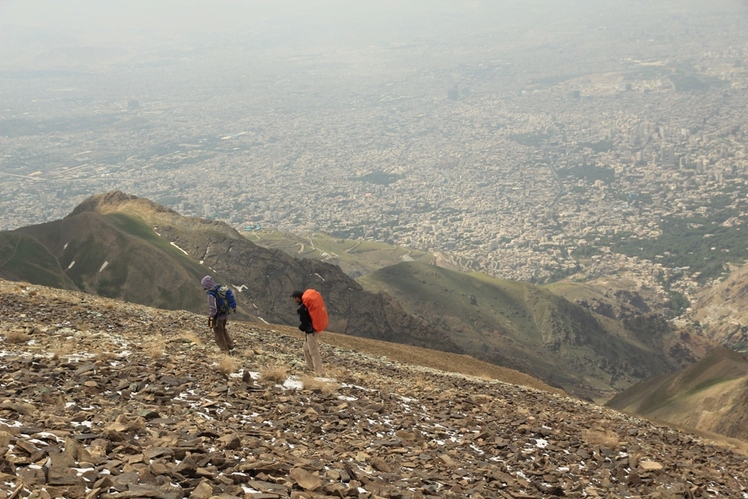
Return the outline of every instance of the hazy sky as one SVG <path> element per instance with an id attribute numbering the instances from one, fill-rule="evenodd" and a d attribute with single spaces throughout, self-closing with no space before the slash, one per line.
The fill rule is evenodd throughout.
<path id="1" fill-rule="evenodd" d="M 0 30 L 5 25 L 72 31 L 123 32 L 134 30 L 165 30 L 221 32 L 262 28 L 270 25 L 291 30 L 313 27 L 318 29 L 353 28 L 360 32 L 395 25 L 423 24 L 436 30 L 442 22 L 457 23 L 468 20 L 498 20 L 506 22 L 516 15 L 521 23 L 523 13 L 548 22 L 575 20 L 582 24 L 588 20 L 587 13 L 615 10 L 615 19 L 625 22 L 627 16 L 653 7 L 675 13 L 695 10 L 748 10 L 748 0 L 571 0 L 84 0 L 0 0 Z"/>
<path id="2" fill-rule="evenodd" d="M 445 51 L 494 48 L 501 46 L 532 50 L 536 47 L 586 46 L 594 51 L 601 41 L 614 43 L 617 37 L 660 38 L 660 50 L 652 56 L 660 57 L 667 54 L 666 40 L 661 39 L 674 31 L 687 34 L 689 23 L 699 22 L 697 29 L 718 30 L 718 21 L 709 22 L 709 14 L 727 12 L 746 15 L 748 0 L 356 0 L 0 0 L 0 69 L 43 69 L 47 67 L 81 69 L 87 64 L 87 54 L 99 55 L 91 64 L 100 64 L 105 57 L 114 58 L 117 54 L 100 50 L 126 50 L 131 58 L 168 50 L 216 49 L 237 42 L 258 52 L 270 46 L 298 52 L 318 53 L 372 46 L 402 45 L 417 42 L 437 56 Z M 85 48 L 86 52 L 59 54 L 70 47 Z M 739 19 L 739 15 L 726 18 Z"/>
<path id="3" fill-rule="evenodd" d="M 480 3 L 466 0 L 449 1 L 439 0 L 398 1 L 386 0 L 364 1 L 320 0 L 284 0 L 272 1 L 244 0 L 66 0 L 0 0 L 0 18 L 2 22 L 34 27 L 80 29 L 124 30 L 131 29 L 175 29 L 212 31 L 241 28 L 283 18 L 305 18 L 310 22 L 328 21 L 333 22 L 376 22 L 391 16 L 414 16 L 424 12 L 458 9 L 476 9 Z"/>

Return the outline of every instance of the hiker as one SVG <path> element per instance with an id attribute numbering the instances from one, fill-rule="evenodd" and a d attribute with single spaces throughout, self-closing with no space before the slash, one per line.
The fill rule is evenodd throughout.
<path id="1" fill-rule="evenodd" d="M 297 313 L 299 314 L 300 322 L 299 329 L 305 333 L 305 338 L 303 350 L 306 362 L 308 367 L 313 370 L 316 375 L 321 376 L 323 373 L 322 363 L 319 348 L 318 336 L 328 326 L 328 320 L 326 308 L 324 302 L 320 293 L 313 289 L 308 289 L 305 291 L 296 290 L 290 295 L 299 306 Z"/>
<path id="2" fill-rule="evenodd" d="M 234 343 L 229 336 L 226 327 L 229 313 L 236 313 L 236 303 L 234 299 L 232 291 L 226 286 L 221 286 L 215 282 L 211 276 L 207 275 L 201 279 L 201 285 L 206 292 L 209 310 L 209 317 L 208 322 L 209 328 L 213 331 L 215 340 L 221 351 L 228 353 L 234 349 Z"/>

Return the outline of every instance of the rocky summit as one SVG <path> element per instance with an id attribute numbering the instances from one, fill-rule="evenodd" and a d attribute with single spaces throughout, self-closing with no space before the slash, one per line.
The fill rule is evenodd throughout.
<path id="1" fill-rule="evenodd" d="M 401 363 L 366 352 L 341 348 L 321 340 L 327 378 L 315 378 L 306 373 L 301 357 L 302 337 L 289 327 L 243 323 L 229 324 L 239 350 L 234 356 L 221 356 L 204 326 L 204 316 L 178 311 L 164 311 L 83 294 L 0 280 L 0 498 L 253 498 L 402 498 L 435 497 L 507 498 L 554 497 L 748 497 L 744 456 L 718 444 L 569 397 L 484 377 L 472 377 Z"/>

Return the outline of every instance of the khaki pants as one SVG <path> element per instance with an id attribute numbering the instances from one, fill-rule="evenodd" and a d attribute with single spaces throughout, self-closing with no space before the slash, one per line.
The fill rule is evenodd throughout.
<path id="1" fill-rule="evenodd" d="M 234 348 L 234 343 L 230 338 L 226 328 L 227 320 L 226 316 L 222 318 L 216 318 L 216 321 L 213 330 L 215 340 L 221 351 L 228 352 Z"/>
<path id="2" fill-rule="evenodd" d="M 314 370 L 315 374 L 320 376 L 323 375 L 322 362 L 319 350 L 319 343 L 318 338 L 320 333 L 316 332 L 314 333 L 307 333 L 306 336 L 303 349 L 306 362 L 308 367 Z"/>

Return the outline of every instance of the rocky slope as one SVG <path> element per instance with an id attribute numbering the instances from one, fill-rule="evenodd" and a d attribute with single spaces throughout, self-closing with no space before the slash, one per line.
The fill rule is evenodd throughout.
<path id="1" fill-rule="evenodd" d="M 748 350 L 748 266 L 743 266 L 731 272 L 726 280 L 705 290 L 698 295 L 692 305 L 693 310 L 692 317 L 700 323 L 705 335 L 733 349 Z"/>
<path id="2" fill-rule="evenodd" d="M 615 276 L 607 276 L 584 282 L 560 281 L 544 286 L 550 291 L 594 312 L 612 319 L 623 320 L 655 312 L 661 315 L 670 316 L 673 312 L 669 307 L 667 297 L 655 289 L 642 287 L 632 280 Z"/>
<path id="3" fill-rule="evenodd" d="M 452 497 L 492 498 L 513 497 L 746 497 L 745 457 L 695 437 L 564 396 L 480 377 L 450 374 L 324 343 L 322 350 L 330 378 L 306 378 L 299 363 L 301 339 L 292 328 L 233 323 L 231 329 L 243 351 L 237 357 L 221 357 L 200 327 L 203 317 L 186 312 L 167 312 L 72 292 L 0 280 L 0 381 L 0 497 L 143 498 L 291 498 L 336 497 L 381 498 Z"/>

